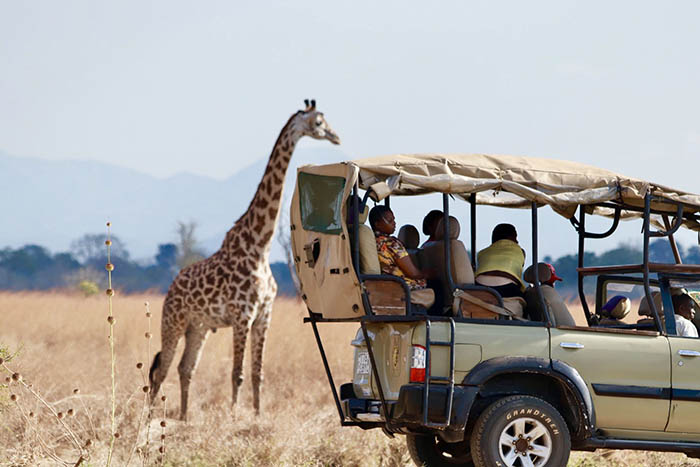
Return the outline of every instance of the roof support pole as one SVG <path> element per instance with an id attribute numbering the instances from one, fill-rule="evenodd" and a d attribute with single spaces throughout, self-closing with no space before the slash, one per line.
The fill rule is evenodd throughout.
<path id="1" fill-rule="evenodd" d="M 470 204 L 470 221 L 471 239 L 470 237 L 471 245 L 471 257 L 472 269 L 476 272 L 476 193 L 472 193 L 469 198 Z"/>
<path id="2" fill-rule="evenodd" d="M 643 222 L 643 277 L 645 296 L 652 312 L 655 323 L 660 332 L 664 333 L 664 328 L 660 319 L 659 311 L 657 309 L 652 296 L 650 287 L 649 268 L 649 246 L 651 234 L 650 229 L 651 201 L 651 193 L 647 192 L 644 199 L 645 203 L 644 207 Z"/>
<path id="3" fill-rule="evenodd" d="M 352 245 L 353 249 L 353 263 L 358 279 L 361 273 L 360 266 L 359 235 L 359 180 L 356 180 L 352 191 L 353 199 L 353 223 L 352 227 L 353 231 L 353 241 Z"/>
<path id="4" fill-rule="evenodd" d="M 579 235 L 578 250 L 578 268 L 584 268 L 584 263 L 585 239 L 586 235 L 585 228 L 585 209 L 584 205 L 579 205 L 579 218 L 577 230 Z M 579 271 L 577 274 L 577 280 L 579 296 L 586 318 L 588 325 L 592 325 L 592 317 L 586 300 L 584 288 L 584 277 Z"/>
<path id="5" fill-rule="evenodd" d="M 540 303 L 541 308 L 545 314 L 548 324 L 552 325 L 541 288 L 538 264 L 538 220 L 537 203 L 533 201 L 531 204 L 532 230 L 532 260 L 534 276 L 535 281 L 534 285 L 537 292 L 537 296 Z"/>
<path id="6" fill-rule="evenodd" d="M 670 245 L 673 253 L 676 264 L 682 264 L 682 260 L 673 234 L 668 235 Z M 672 228 L 671 224 L 667 215 L 662 216 L 663 221 L 666 231 L 670 231 Z"/>
<path id="7" fill-rule="evenodd" d="M 447 193 L 443 193 L 443 237 L 445 260 L 445 276 L 448 282 L 451 291 L 454 292 L 455 288 L 451 273 L 451 253 L 450 249 L 451 243 L 449 234 L 450 230 L 449 209 L 449 197 Z"/>
<path id="8" fill-rule="evenodd" d="M 360 210 L 359 187 L 359 178 L 355 182 L 352 193 L 353 195 L 353 201 L 352 205 L 353 215 L 352 236 L 353 240 L 351 244 L 352 248 L 352 259 L 354 267 L 362 292 L 362 296 L 363 306 L 365 310 L 365 315 L 372 315 L 371 306 L 368 298 L 362 286 L 363 280 L 360 261 L 359 236 L 359 214 Z M 366 201 L 369 194 L 369 189 L 362 200 L 362 206 L 363 210 L 366 205 Z"/>

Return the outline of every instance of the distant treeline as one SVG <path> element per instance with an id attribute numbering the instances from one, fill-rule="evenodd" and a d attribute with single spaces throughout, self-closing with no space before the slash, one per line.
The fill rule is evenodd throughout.
<path id="1" fill-rule="evenodd" d="M 106 288 L 107 273 L 105 266 L 107 262 L 106 235 L 100 234 L 88 234 L 71 243 L 71 251 L 53 254 L 47 249 L 38 245 L 26 245 L 17 249 L 7 248 L 0 250 L 0 290 L 32 290 L 75 289 L 88 293 Z M 116 237 L 111 237 L 111 262 L 115 267 L 112 276 L 114 288 L 129 293 L 150 290 L 166 292 L 177 273 L 182 267 L 202 259 L 205 255 L 195 250 L 190 250 L 186 241 L 182 247 L 172 243 L 158 245 L 157 251 L 152 259 L 144 261 L 132 260 L 123 242 Z M 281 295 L 295 295 L 296 291 L 287 263 L 278 262 L 271 265 Z"/>
<path id="2" fill-rule="evenodd" d="M 84 236 L 71 244 L 71 251 L 52 254 L 44 247 L 36 245 L 26 245 L 17 249 L 7 248 L 0 250 L 0 290 L 45 290 L 61 288 L 74 288 L 89 293 L 89 287 L 92 283 L 97 289 L 106 287 L 106 259 L 105 235 L 93 234 Z M 178 271 L 183 267 L 203 258 L 203 254 L 190 247 L 192 242 L 183 241 L 181 246 L 172 243 L 160 244 L 153 258 L 146 261 L 132 261 L 124 243 L 112 236 L 111 261 L 115 266 L 113 281 L 115 288 L 126 292 L 139 292 L 149 290 L 166 291 Z M 586 253 L 584 260 L 586 266 L 598 266 L 620 264 L 640 264 L 642 260 L 642 250 L 626 245 L 621 245 L 600 254 Z M 554 259 L 547 255 L 542 260 L 554 265 L 557 273 L 563 280 L 556 288 L 573 294 L 577 286 L 577 254 L 571 254 Z M 288 265 L 282 261 L 271 265 L 281 295 L 295 295 L 296 291 Z M 667 239 L 657 239 L 650 244 L 650 262 L 673 263 L 674 258 Z M 680 244 L 679 249 L 684 263 L 700 264 L 700 247 L 694 246 L 686 249 Z"/>
<path id="3" fill-rule="evenodd" d="M 641 264 L 643 260 L 643 251 L 623 244 L 599 254 L 591 253 L 584 253 L 584 267 L 630 264 Z M 545 256 L 542 261 L 550 263 L 555 266 L 556 274 L 564 280 L 557 283 L 556 288 L 565 290 L 572 296 L 577 289 L 578 254 L 571 254 L 554 259 L 549 256 Z M 650 243 L 649 262 L 666 263 L 675 263 L 675 259 L 668 239 L 656 239 Z M 690 264 L 700 264 L 700 247 L 696 246 L 685 248 L 681 244 L 677 244 L 683 263 Z M 593 291 L 595 286 L 591 277 L 591 283 L 587 283 L 585 291 Z"/>

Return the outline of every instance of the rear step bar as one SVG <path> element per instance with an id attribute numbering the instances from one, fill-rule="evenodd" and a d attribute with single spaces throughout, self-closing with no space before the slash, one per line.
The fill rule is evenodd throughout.
<path id="1" fill-rule="evenodd" d="M 430 335 L 432 321 L 430 316 L 425 319 L 426 327 L 426 374 L 424 383 L 423 402 L 423 422 L 424 426 L 434 428 L 445 428 L 449 425 L 451 418 L 453 402 L 454 384 L 455 350 L 455 324 L 454 319 L 448 318 L 450 329 L 450 336 L 448 341 L 432 341 Z M 431 382 L 446 382 L 448 386 L 448 390 L 446 400 L 446 406 L 444 412 L 444 421 L 432 422 L 428 421 L 429 409 L 429 395 Z M 447 377 L 432 376 L 431 367 L 431 350 L 433 346 L 449 347 L 450 353 L 450 368 Z"/>
<path id="2" fill-rule="evenodd" d="M 450 317 L 428 316 L 423 315 L 397 316 L 366 316 L 349 319 L 324 319 L 307 308 L 309 316 L 302 321 L 312 325 L 316 341 L 340 419 L 341 426 L 352 426 L 369 427 L 368 424 L 376 424 L 379 420 L 375 417 L 371 417 L 372 421 L 356 421 L 348 420 L 343 411 L 341 401 L 333 379 L 329 364 L 317 326 L 319 322 L 359 322 L 365 339 L 372 369 L 372 373 L 378 389 L 381 405 L 381 411 L 384 418 L 384 428 L 389 432 L 393 431 L 390 404 L 386 400 L 377 367 L 371 341 L 365 324 L 375 322 L 426 322 L 426 364 L 429 364 L 429 354 L 430 345 L 450 347 L 450 366 L 449 377 L 431 376 L 428 368 L 426 368 L 426 380 L 424 384 L 423 417 L 426 426 L 443 429 L 447 427 L 451 419 L 454 394 L 454 377 L 455 355 L 454 347 L 455 333 L 455 321 Z M 448 394 L 445 411 L 445 423 L 428 422 L 428 396 L 431 382 L 447 382 Z M 450 322 L 450 341 L 429 341 L 429 327 L 432 322 Z"/>

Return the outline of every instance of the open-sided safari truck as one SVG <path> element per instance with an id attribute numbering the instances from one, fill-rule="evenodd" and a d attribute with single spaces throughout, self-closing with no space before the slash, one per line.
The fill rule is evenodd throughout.
<path id="1" fill-rule="evenodd" d="M 603 448 L 676 451 L 700 457 L 700 339 L 678 335 L 673 296 L 700 292 L 700 265 L 683 265 L 672 236 L 681 227 L 699 230 L 700 196 L 577 163 L 536 158 L 478 155 L 397 155 L 300 168 L 291 209 L 291 238 L 296 269 L 313 328 L 342 425 L 382 429 L 387 435 L 405 434 L 412 458 L 420 465 L 458 465 L 557 466 L 566 464 L 570 451 Z M 468 256 L 451 210 L 469 210 L 471 253 L 476 251 L 477 205 L 531 209 L 532 240 L 525 280 L 531 283 L 523 313 L 512 312 L 495 290 L 474 284 L 475 255 Z M 428 193 L 442 193 L 443 218 L 436 248 L 412 253 L 418 266 L 432 265 L 433 290 L 412 291 L 400 278 L 379 273 L 373 232 L 364 223 L 366 204 Z M 578 291 L 587 324 L 577 324 L 556 291 L 545 284 L 549 270 L 538 262 L 538 209 L 546 205 L 569 220 L 578 239 Z M 622 219 L 641 218 L 643 226 L 643 263 L 590 268 L 583 264 L 586 240 L 612 236 Z M 360 327 L 354 340 L 354 380 L 336 387 L 316 325 L 321 323 L 356 321 Z M 649 263 L 649 242 L 653 237 L 668 237 L 675 252 L 676 264 Z M 585 220 L 593 214 L 611 218 L 607 232 L 589 232 Z M 588 303 L 583 280 L 591 275 L 596 285 L 595 303 Z M 442 305 L 435 309 L 434 295 L 442 295 Z M 639 312 L 623 318 L 631 306 Z M 618 304 L 611 309 L 610 298 Z"/>

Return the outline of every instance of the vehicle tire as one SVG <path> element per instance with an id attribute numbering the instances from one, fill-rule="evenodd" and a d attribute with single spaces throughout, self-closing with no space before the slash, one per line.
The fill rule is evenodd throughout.
<path id="1" fill-rule="evenodd" d="M 438 436 L 434 435 L 419 435 L 407 434 L 407 446 L 411 457 L 415 464 L 420 467 L 439 467 L 446 466 L 473 467 L 468 438 L 461 442 L 453 443 L 447 443 Z"/>
<path id="2" fill-rule="evenodd" d="M 470 448 L 474 463 L 478 467 L 490 467 L 494 466 L 505 467 L 556 467 L 565 466 L 569 457 L 571 446 L 569 430 L 563 418 L 553 406 L 543 400 L 532 396 L 518 395 L 503 398 L 495 402 L 484 411 L 477 420 L 472 432 Z"/>

